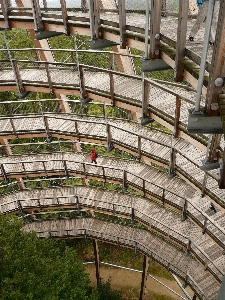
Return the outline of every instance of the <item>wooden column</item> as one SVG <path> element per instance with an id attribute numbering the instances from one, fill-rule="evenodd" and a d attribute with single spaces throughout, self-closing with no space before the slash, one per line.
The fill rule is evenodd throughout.
<path id="1" fill-rule="evenodd" d="M 225 150 L 223 153 L 223 158 L 221 164 L 221 166 L 219 172 L 220 172 L 219 174 L 219 178 L 218 182 L 220 190 L 221 189 L 225 189 Z"/>
<path id="2" fill-rule="evenodd" d="M 3 16 L 4 16 L 5 23 L 5 27 L 6 29 L 10 29 L 8 15 L 8 10 L 9 4 L 8 0 L 2 0 L 1 3 Z"/>
<path id="3" fill-rule="evenodd" d="M 150 27 L 150 52 L 149 54 L 150 58 L 155 59 L 159 58 L 159 51 L 160 33 L 161 13 L 161 0 L 151 0 L 151 8 Z"/>
<path id="4" fill-rule="evenodd" d="M 36 31 L 43 30 L 44 30 L 44 25 L 42 20 L 40 7 L 39 5 L 39 1 L 35 0 L 31 0 L 31 6 L 33 13 L 34 22 L 35 28 Z"/>
<path id="5" fill-rule="evenodd" d="M 120 47 L 121 49 L 125 49 L 126 47 L 126 19 L 125 4 L 125 0 L 118 0 L 119 18 L 120 36 Z"/>
<path id="6" fill-rule="evenodd" d="M 174 148 L 171 149 L 170 157 L 169 172 L 169 176 L 171 176 L 175 173 L 174 172 L 176 157 L 176 152 Z"/>
<path id="7" fill-rule="evenodd" d="M 100 30 L 101 26 L 100 21 L 100 12 L 99 1 L 97 0 L 89 0 L 89 11 L 90 25 L 91 37 L 92 39 L 96 39 L 101 38 L 101 34 Z"/>
<path id="8" fill-rule="evenodd" d="M 148 273 L 149 258 L 145 255 L 144 254 L 143 267 L 142 277 L 141 286 L 140 295 L 139 300 L 142 300 L 145 294 L 146 285 Z"/>
<path id="9" fill-rule="evenodd" d="M 176 97 L 176 105 L 175 114 L 174 129 L 174 137 L 178 137 L 178 133 L 179 129 L 178 128 L 180 120 L 180 114 L 181 104 L 181 100 L 177 95 Z"/>
<path id="10" fill-rule="evenodd" d="M 185 55 L 186 38 L 187 28 L 188 14 L 189 4 L 189 0 L 179 0 L 179 13 L 178 18 L 177 39 L 176 50 L 175 67 L 174 80 L 177 82 L 182 82 L 183 80 L 183 75 L 184 67 L 180 65 L 180 61 L 184 59 Z"/>
<path id="11" fill-rule="evenodd" d="M 212 137 L 207 160 L 210 162 L 217 162 L 218 160 L 218 151 L 220 148 L 221 135 L 219 134 L 214 134 Z"/>
<path id="12" fill-rule="evenodd" d="M 143 119 L 148 118 L 149 118 L 149 111 L 148 107 L 149 103 L 149 94 L 150 86 L 149 82 L 145 79 L 143 79 L 142 87 L 143 91 L 142 108 L 142 117 Z"/>
<path id="13" fill-rule="evenodd" d="M 217 104 L 218 102 L 218 94 L 222 93 L 222 89 L 224 85 L 225 71 L 225 61 L 224 57 L 225 49 L 225 0 L 221 0 L 220 6 L 220 10 L 218 18 L 218 22 L 213 53 L 211 64 L 211 71 L 209 75 L 209 79 L 206 98 L 206 108 L 208 115 L 212 116 L 216 116 L 219 112 Z M 218 84 L 214 82 L 219 78 L 223 78 L 223 83 Z"/>
<path id="14" fill-rule="evenodd" d="M 95 259 L 96 275 L 97 285 L 99 284 L 100 280 L 100 265 L 99 256 L 98 241 L 99 240 L 95 239 L 93 241 L 94 253 Z"/>
<path id="15" fill-rule="evenodd" d="M 20 94 L 24 93 L 25 90 L 24 89 L 22 81 L 20 74 L 20 72 L 17 61 L 18 60 L 12 59 L 12 62 L 14 74 L 16 79 L 16 83 L 18 91 L 19 95 Z"/>
<path id="16" fill-rule="evenodd" d="M 205 172 L 204 179 L 203 180 L 201 193 L 201 197 L 204 197 L 205 193 L 205 192 L 207 181 L 208 174 Z"/>
<path id="17" fill-rule="evenodd" d="M 62 15 L 64 27 L 64 33 L 67 35 L 69 35 L 68 28 L 68 18 L 66 5 L 66 1 L 64 0 L 60 0 L 61 6 Z"/>

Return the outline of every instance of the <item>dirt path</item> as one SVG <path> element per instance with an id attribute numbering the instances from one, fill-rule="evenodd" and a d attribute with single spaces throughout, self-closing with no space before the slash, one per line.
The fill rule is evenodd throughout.
<path id="1" fill-rule="evenodd" d="M 105 280 L 111 278 L 111 285 L 113 289 L 122 290 L 123 295 L 125 299 L 134 300 L 138 300 L 139 298 L 141 279 L 141 273 L 110 267 L 106 267 L 101 265 L 100 273 L 102 278 Z M 156 294 L 165 295 L 158 299 L 165 300 L 181 300 L 181 298 L 177 296 L 161 285 L 154 280 L 148 277 L 146 288 L 146 292 L 143 300 L 156 300 L 157 298 L 153 295 Z M 186 299 L 184 294 L 175 281 L 171 281 L 160 277 L 155 277 L 159 280 L 165 284 L 178 293 Z M 95 269 L 95 265 L 86 265 L 85 267 L 87 272 L 90 274 L 90 278 L 92 285 L 96 285 Z M 186 289 L 190 296 L 193 296 L 193 291 L 189 288 Z"/>

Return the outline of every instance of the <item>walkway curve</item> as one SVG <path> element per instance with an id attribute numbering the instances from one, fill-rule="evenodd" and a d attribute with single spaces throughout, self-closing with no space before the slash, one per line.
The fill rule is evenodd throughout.
<path id="1" fill-rule="evenodd" d="M 77 152 L 74 153 L 61 153 L 19 156 L 11 156 L 4 158 L 5 162 L 1 164 L 1 168 L 2 174 L 0 178 L 4 180 L 11 178 L 28 178 L 44 176 L 76 176 L 86 178 L 101 180 L 104 182 L 111 182 L 123 184 L 124 188 L 129 186 L 142 192 L 147 197 L 155 199 L 161 203 L 166 203 L 182 212 L 184 208 L 184 203 L 186 203 L 185 209 L 187 214 L 205 230 L 223 247 L 225 243 L 225 231 L 223 221 L 224 212 L 218 209 L 216 214 L 209 213 L 209 201 L 205 198 L 201 199 L 202 206 L 199 205 L 201 197 L 197 195 L 195 191 L 190 187 L 186 191 L 186 195 L 184 199 L 185 184 L 179 178 L 175 177 L 168 181 L 167 174 L 153 167 L 137 162 L 129 160 L 124 160 L 106 157 L 98 157 L 98 165 L 92 164 L 91 165 L 89 155 Z"/>
<path id="2" fill-rule="evenodd" d="M 132 248 L 136 247 L 136 249 L 150 257 L 182 278 L 187 280 L 187 282 L 191 287 L 201 298 L 205 297 L 210 300 L 215 300 L 218 293 L 219 285 L 211 274 L 207 271 L 197 262 L 190 257 L 185 256 L 184 254 L 168 243 L 165 242 L 156 236 L 146 231 L 137 228 L 124 226 L 89 218 L 82 219 L 60 220 L 36 222 L 25 225 L 22 229 L 28 232 L 35 231 L 37 232 L 38 237 L 65 238 L 77 237 L 84 236 L 99 239 L 108 242 L 127 246 Z"/>
<path id="3" fill-rule="evenodd" d="M 107 139 L 107 130 L 110 131 L 111 140 L 111 144 L 121 149 L 125 149 L 129 152 L 138 157 L 143 161 L 147 163 L 153 162 L 167 168 L 169 164 L 171 152 L 171 135 L 144 127 L 134 122 L 128 122 L 124 120 L 118 120 L 108 119 L 106 123 L 105 118 L 97 117 L 78 116 L 69 114 L 44 114 L 44 120 L 42 116 L 24 116 L 5 117 L 0 120 L 0 136 L 9 139 L 17 137 L 24 138 L 22 137 L 46 136 L 46 131 L 49 136 L 85 141 L 89 140 L 96 143 L 106 143 Z M 205 153 L 184 140 L 179 138 L 173 140 L 173 147 L 176 152 L 176 158 L 174 170 L 177 174 L 189 182 L 197 190 L 202 192 L 202 185 L 204 180 L 205 172 L 199 169 L 205 158 Z M 225 191 L 218 188 L 217 177 L 217 170 L 207 172 L 207 183 L 205 192 L 211 200 L 215 200 L 221 207 L 225 206 L 224 201 Z"/>
<path id="4" fill-rule="evenodd" d="M 221 283 L 225 269 L 225 257 L 222 253 L 222 249 L 207 235 L 202 235 L 202 229 L 188 220 L 181 222 L 181 216 L 173 211 L 153 202 L 141 197 L 132 195 L 83 186 L 63 186 L 58 188 L 36 189 L 22 191 L 12 194 L 0 197 L 0 212 L 4 214 L 15 213 L 24 213 L 31 212 L 30 218 L 33 220 L 39 217 L 39 213 L 33 213 L 38 210 L 42 211 L 50 209 L 54 215 L 58 210 L 66 208 L 72 210 L 79 210 L 82 208 L 96 212 L 130 219 L 130 222 L 138 221 L 145 225 L 148 230 L 156 232 L 165 239 L 173 243 L 189 253 L 192 253 L 204 266 L 207 261 L 207 268 Z M 67 213 L 65 210 L 62 214 Z M 56 212 L 53 211 L 55 208 Z"/>

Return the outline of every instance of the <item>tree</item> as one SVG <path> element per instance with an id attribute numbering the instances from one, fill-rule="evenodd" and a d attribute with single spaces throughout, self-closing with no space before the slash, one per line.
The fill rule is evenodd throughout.
<path id="1" fill-rule="evenodd" d="M 82 264 L 77 259 L 76 253 L 74 249 L 67 247 L 63 241 L 56 241 L 49 239 L 38 239 L 35 233 L 29 234 L 21 230 L 22 222 L 15 217 L 4 217 L 0 216 L 0 275 L 1 282 L 0 291 L 0 300 L 19 299 L 24 300 L 31 299 L 56 300 L 60 299 L 70 300 L 75 299 L 84 300 L 89 299 L 98 300 L 97 292 L 89 286 L 89 276 L 84 273 L 84 269 Z"/>

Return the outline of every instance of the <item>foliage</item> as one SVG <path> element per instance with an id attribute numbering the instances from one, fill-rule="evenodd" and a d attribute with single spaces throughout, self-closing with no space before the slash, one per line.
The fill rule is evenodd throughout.
<path id="1" fill-rule="evenodd" d="M 114 300 L 114 299 L 118 300 L 122 300 L 122 293 L 120 291 L 114 290 L 114 292 L 111 288 L 111 284 L 110 280 L 108 280 L 105 282 L 101 279 L 99 284 L 97 288 L 99 299 L 100 300 Z"/>
<path id="2" fill-rule="evenodd" d="M 74 299 L 85 300 L 101 300 L 110 299 L 115 300 L 122 299 L 119 292 L 115 291 L 111 291 L 110 282 L 102 282 L 98 289 L 91 288 L 89 278 L 85 272 L 82 263 L 78 261 L 76 252 L 73 247 L 68 247 L 64 241 L 56 241 L 49 239 L 41 239 L 37 237 L 35 233 L 27 233 L 21 230 L 23 222 L 15 217 L 4 217 L 0 216 L 0 300 L 41 300 L 70 300 Z M 107 298 L 103 297 L 107 294 Z"/>

